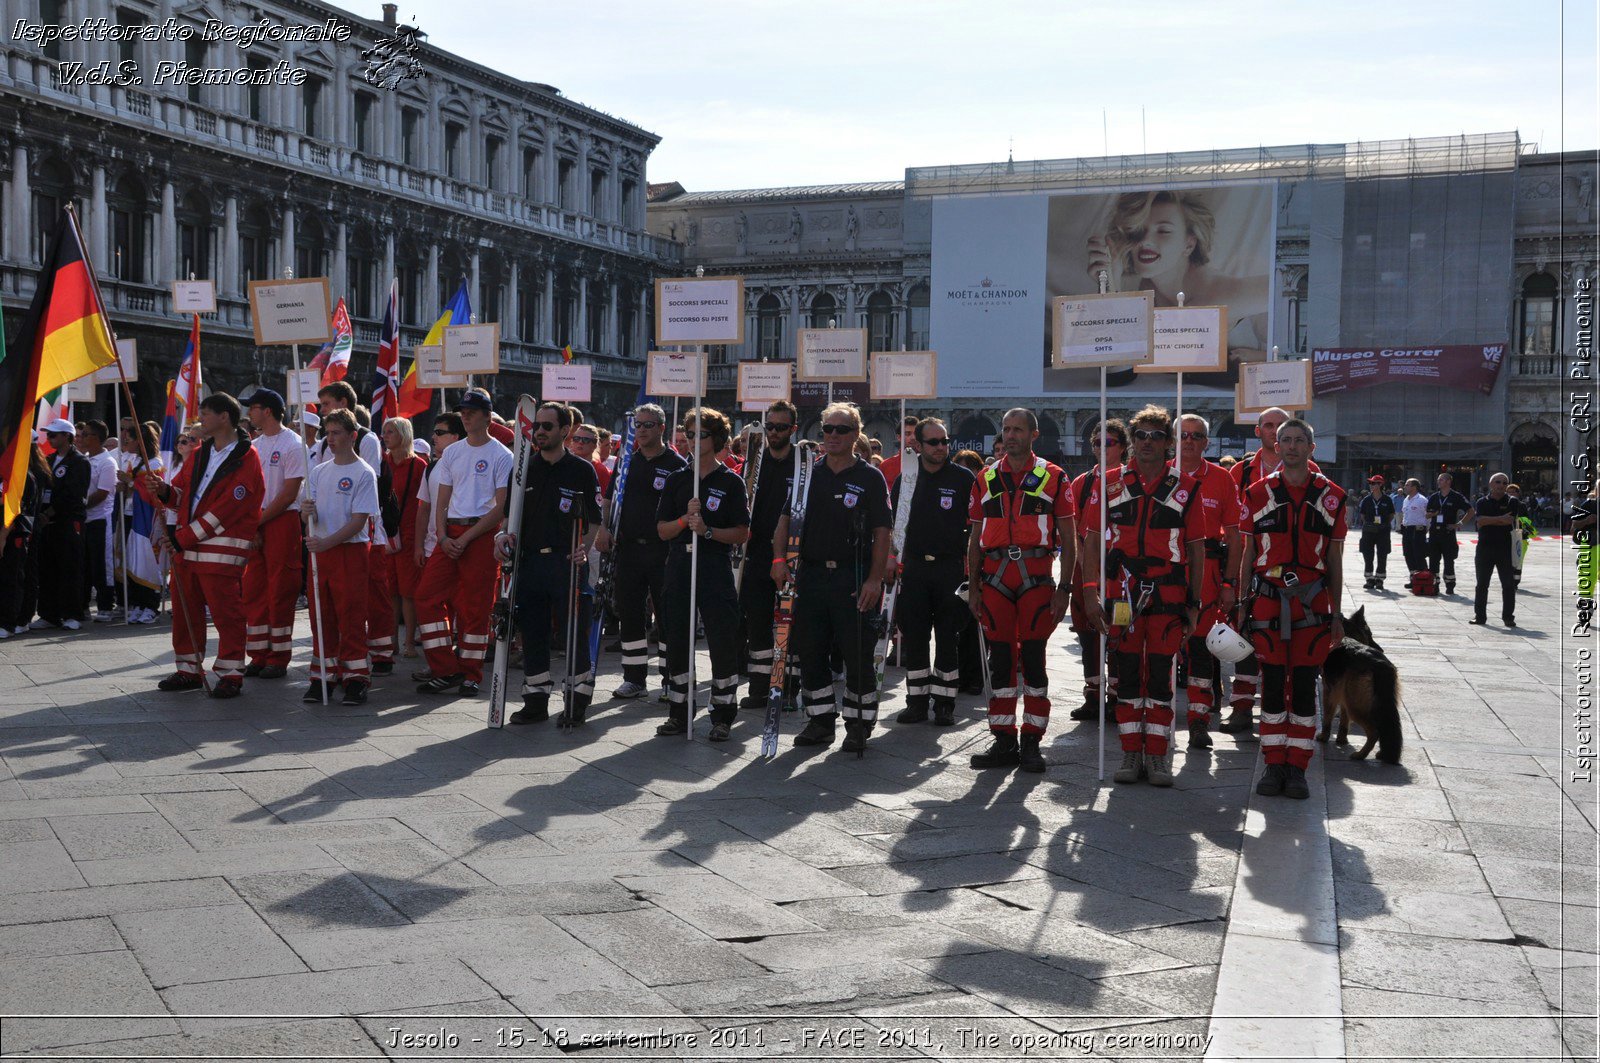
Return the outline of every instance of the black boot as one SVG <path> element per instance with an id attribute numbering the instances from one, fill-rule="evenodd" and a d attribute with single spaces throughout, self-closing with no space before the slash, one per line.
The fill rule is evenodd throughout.
<path id="1" fill-rule="evenodd" d="M 1204 718 L 1198 718 L 1190 721 L 1189 728 L 1188 747 L 1192 749 L 1210 749 L 1214 746 L 1208 730 L 1208 721 Z"/>
<path id="2" fill-rule="evenodd" d="M 835 728 L 836 714 L 831 713 L 811 717 L 803 728 L 796 736 L 793 743 L 796 746 L 824 746 L 831 745 L 835 738 Z"/>
<path id="3" fill-rule="evenodd" d="M 956 722 L 955 717 L 955 705 L 953 699 L 945 698 L 935 698 L 933 704 L 933 722 L 935 726 L 944 727 L 954 726 Z"/>
<path id="4" fill-rule="evenodd" d="M 1247 708 L 1234 708 L 1227 719 L 1218 726 L 1217 731 L 1228 734 L 1250 733 L 1252 729 L 1252 710 Z"/>
<path id="5" fill-rule="evenodd" d="M 1041 736 L 1037 735 L 1022 735 L 1020 739 L 1020 746 L 1018 752 L 1019 764 L 1021 771 L 1033 773 L 1042 773 L 1046 771 L 1047 764 L 1040 750 Z"/>
<path id="6" fill-rule="evenodd" d="M 526 724 L 546 721 L 548 717 L 548 705 L 549 695 L 544 693 L 537 694 L 524 694 L 523 699 L 523 708 L 510 715 L 509 722 L 513 724 Z"/>
<path id="7" fill-rule="evenodd" d="M 867 741 L 873 729 L 873 722 L 851 719 L 845 721 L 845 728 L 846 736 L 841 745 L 841 750 L 847 752 L 864 753 Z"/>
<path id="8" fill-rule="evenodd" d="M 912 724 L 925 722 L 929 718 L 928 699 L 926 695 L 908 697 L 906 707 L 895 718 L 895 722 L 901 724 Z"/>
<path id="9" fill-rule="evenodd" d="M 996 732 L 991 746 L 985 752 L 971 756 L 970 765 L 973 769 L 1008 768 L 1016 767 L 1020 761 L 1017 737 L 1014 733 Z"/>
<path id="10" fill-rule="evenodd" d="M 585 723 L 587 710 L 592 696 L 581 693 L 574 693 L 567 709 L 563 714 L 563 723 L 567 726 L 577 726 Z"/>
<path id="11" fill-rule="evenodd" d="M 1284 793 L 1288 775 L 1287 766 L 1283 764 L 1268 764 L 1256 788 L 1256 794 L 1263 796 L 1278 796 Z"/>
<path id="12" fill-rule="evenodd" d="M 1310 792 L 1305 776 L 1304 769 L 1288 764 L 1283 789 L 1284 796 L 1298 800 L 1304 800 L 1309 798 Z"/>

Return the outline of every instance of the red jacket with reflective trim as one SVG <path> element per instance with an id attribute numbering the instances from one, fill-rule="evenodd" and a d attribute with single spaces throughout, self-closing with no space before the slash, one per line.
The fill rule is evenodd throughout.
<path id="1" fill-rule="evenodd" d="M 215 450 L 209 443 L 195 449 L 168 486 L 170 492 L 164 500 L 151 495 L 141 480 L 137 488 L 153 505 L 170 507 L 178 516 L 174 537 L 184 560 L 198 571 L 224 575 L 241 573 L 251 553 L 251 543 L 257 532 L 265 488 L 259 455 L 243 432 L 198 498 L 194 489 L 204 478 L 205 471 L 216 458 Z"/>
<path id="2" fill-rule="evenodd" d="M 1076 510 L 1069 480 L 1060 467 L 1035 456 L 1026 470 L 1019 474 L 1011 473 L 1004 457 L 986 468 L 975 480 L 969 507 L 969 519 L 981 523 L 980 543 L 985 550 L 1009 547 L 1058 549 L 1059 545 L 1057 523 L 1059 518 L 1074 516 Z M 1006 491 L 1007 475 L 1014 490 Z"/>
<path id="3" fill-rule="evenodd" d="M 1106 511 L 1108 574 L 1118 575 L 1117 554 L 1133 563 L 1137 575 L 1164 574 L 1187 565 L 1187 543 L 1205 538 L 1205 521 L 1196 494 L 1196 481 L 1187 472 L 1181 481 L 1170 467 L 1164 468 L 1162 478 L 1147 491 L 1135 465 L 1129 464 L 1113 471 L 1108 488 L 1110 496 Z M 1099 523 L 1100 491 L 1092 488 L 1082 519 L 1092 535 Z"/>
<path id="4" fill-rule="evenodd" d="M 1277 566 L 1297 565 L 1296 575 L 1325 572 L 1329 542 L 1346 538 L 1347 527 L 1345 491 L 1318 472 L 1312 473 L 1301 497 L 1297 501 L 1294 491 L 1283 481 L 1281 472 L 1275 472 L 1245 488 L 1241 511 L 1241 530 L 1252 535 L 1255 543 L 1255 570 L 1264 575 Z"/>

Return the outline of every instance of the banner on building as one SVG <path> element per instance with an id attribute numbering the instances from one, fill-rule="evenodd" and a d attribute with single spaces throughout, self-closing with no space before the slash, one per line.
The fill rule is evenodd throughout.
<path id="1" fill-rule="evenodd" d="M 1491 394 L 1508 346 L 1503 343 L 1472 345 L 1446 345 L 1400 348 L 1336 348 L 1314 349 L 1312 353 L 1314 394 L 1323 396 L 1390 383 L 1421 383 Z"/>

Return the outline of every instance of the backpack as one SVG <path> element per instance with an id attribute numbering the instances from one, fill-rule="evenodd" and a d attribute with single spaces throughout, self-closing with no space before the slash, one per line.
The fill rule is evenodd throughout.
<path id="1" fill-rule="evenodd" d="M 1419 596 L 1436 596 L 1438 592 L 1437 582 L 1432 572 L 1426 569 L 1412 572 L 1408 585 L 1412 594 Z"/>

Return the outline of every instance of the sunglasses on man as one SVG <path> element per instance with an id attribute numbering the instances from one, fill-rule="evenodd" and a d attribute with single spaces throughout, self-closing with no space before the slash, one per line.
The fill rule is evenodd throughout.
<path id="1" fill-rule="evenodd" d="M 598 441 L 597 437 L 574 437 L 572 441 L 576 444 L 591 445 L 596 445 Z"/>
<path id="2" fill-rule="evenodd" d="M 652 429 L 661 427 L 662 422 L 653 420 L 636 420 L 634 423 L 635 428 Z"/>
<path id="3" fill-rule="evenodd" d="M 823 433 L 829 435 L 847 435 L 858 431 L 854 426 L 846 424 L 825 424 L 820 427 Z"/>
<path id="4" fill-rule="evenodd" d="M 1160 429 L 1147 429 L 1139 428 L 1133 430 L 1133 435 L 1136 440 L 1143 441 L 1164 441 L 1170 438 L 1169 434 L 1166 430 Z"/>
<path id="5" fill-rule="evenodd" d="M 765 430 L 769 432 L 785 432 L 792 431 L 794 427 L 793 424 L 787 423 L 766 421 L 764 425 Z"/>

